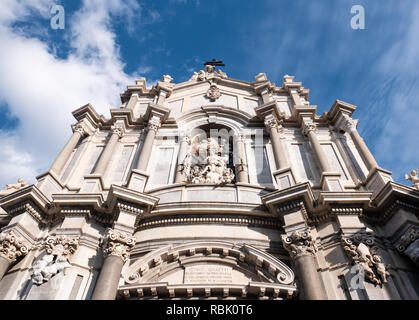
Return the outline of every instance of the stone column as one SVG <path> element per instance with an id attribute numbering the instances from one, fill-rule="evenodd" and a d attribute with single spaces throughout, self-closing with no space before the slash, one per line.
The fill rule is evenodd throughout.
<path id="1" fill-rule="evenodd" d="M 102 175 L 106 172 L 106 169 L 108 165 L 113 153 L 119 139 L 119 138 L 123 136 L 123 131 L 121 127 L 113 127 L 111 128 L 112 132 L 111 136 L 103 152 L 101 155 L 97 165 L 93 174 Z"/>
<path id="2" fill-rule="evenodd" d="M 267 129 L 270 135 L 276 166 L 278 170 L 288 167 L 288 163 L 285 154 L 284 149 L 281 143 L 281 139 L 279 131 L 282 127 L 282 120 L 278 121 L 274 116 L 271 115 L 266 117 L 264 122 Z"/>
<path id="3" fill-rule="evenodd" d="M 12 231 L 14 230 L 9 230 L 11 231 L 5 232 L 0 234 L 0 281 L 4 275 L 12 264 L 16 262 L 19 257 L 23 257 L 27 254 L 29 250 L 29 246 Z"/>
<path id="4" fill-rule="evenodd" d="M 183 167 L 184 163 L 183 162 L 187 154 L 189 146 L 191 141 L 189 136 L 183 136 L 182 139 L 179 150 L 178 161 L 176 172 L 175 181 L 175 183 L 180 183 L 184 181 L 185 177 L 184 178 Z"/>
<path id="5" fill-rule="evenodd" d="M 144 172 L 146 171 L 151 154 L 152 148 L 156 134 L 161 125 L 161 121 L 159 117 L 155 116 L 153 116 L 148 122 L 148 129 L 146 137 L 137 163 L 136 168 L 137 169 Z"/>
<path id="6" fill-rule="evenodd" d="M 80 123 L 77 124 L 72 126 L 73 134 L 68 141 L 58 156 L 55 160 L 51 167 L 51 171 L 52 171 L 58 176 L 59 176 L 63 168 L 80 139 L 86 134 L 86 131 L 85 131 Z"/>
<path id="7" fill-rule="evenodd" d="M 301 290 L 303 299 L 308 300 L 322 300 L 327 299 L 320 277 L 317 271 L 315 256 L 316 248 L 315 244 L 311 236 L 309 229 L 299 231 L 295 231 L 288 235 L 282 236 L 283 244 L 284 248 L 288 251 L 293 261 L 296 271 L 297 276 L 301 285 Z"/>
<path id="8" fill-rule="evenodd" d="M 370 172 L 373 168 L 377 168 L 379 167 L 375 159 L 368 148 L 364 141 L 357 131 L 356 126 L 352 118 L 345 114 L 341 123 L 340 129 L 344 131 L 349 133 L 354 142 L 355 146 L 361 157 L 366 165 L 367 168 Z"/>
<path id="9" fill-rule="evenodd" d="M 128 234 L 116 231 L 112 229 L 108 229 L 108 233 L 105 239 L 103 252 L 104 254 L 104 262 L 92 296 L 92 300 L 114 300 L 116 296 L 120 277 L 123 265 L 129 259 L 130 251 L 135 244 L 136 241 L 134 237 Z"/>
<path id="10" fill-rule="evenodd" d="M 244 144 L 245 138 L 244 134 L 241 133 L 236 136 L 236 142 L 237 154 L 238 160 L 236 166 L 236 171 L 237 181 L 243 183 L 249 183 L 248 168 L 246 156 L 245 152 L 245 148 Z"/>
<path id="11" fill-rule="evenodd" d="M 330 164 L 329 163 L 315 132 L 316 126 L 314 123 L 306 123 L 304 124 L 303 125 L 303 135 L 308 136 L 310 143 L 315 155 L 318 160 L 322 173 L 325 172 L 331 172 Z"/>

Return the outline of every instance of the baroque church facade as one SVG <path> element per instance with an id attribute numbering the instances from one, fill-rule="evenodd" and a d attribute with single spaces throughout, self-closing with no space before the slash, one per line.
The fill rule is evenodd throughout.
<path id="1" fill-rule="evenodd" d="M 332 299 L 340 300 L 401 299 L 418 299 L 419 295 L 419 180 L 414 170 L 408 177 L 414 184 L 410 187 L 394 182 L 389 171 L 380 167 L 357 131 L 357 120 L 351 118 L 357 107 L 337 99 L 328 112 L 319 115 L 309 101 L 309 91 L 291 76 L 285 75 L 281 87 L 271 83 L 263 73 L 257 75 L 254 82 L 232 79 L 213 65 L 206 64 L 205 69 L 194 73 L 188 81 L 176 84 L 168 74 L 149 89 L 143 77 L 121 94 L 121 107 L 110 110 L 111 118 L 100 116 L 90 104 L 74 110 L 73 134 L 46 173 L 38 176 L 36 184 L 28 185 L 22 180 L 0 192 L 0 299 L 66 299 L 70 300 L 139 299 Z"/>

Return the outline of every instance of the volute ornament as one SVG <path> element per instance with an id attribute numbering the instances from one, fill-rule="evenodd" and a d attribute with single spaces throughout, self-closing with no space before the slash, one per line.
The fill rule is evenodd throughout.
<path id="1" fill-rule="evenodd" d="M 415 226 L 410 226 L 406 233 L 402 235 L 395 245 L 398 251 L 408 256 L 412 261 L 418 265 L 419 265 L 419 227 Z"/>
<path id="2" fill-rule="evenodd" d="M 313 255 L 317 251 L 317 247 L 312 237 L 311 233 L 309 229 L 304 229 L 306 230 L 292 232 L 290 235 L 282 235 L 283 246 L 290 254 L 294 259 L 300 257 L 304 255 Z"/>
<path id="3" fill-rule="evenodd" d="M 0 256 L 6 259 L 11 263 L 16 262 L 19 257 L 23 257 L 29 252 L 30 248 L 28 244 L 14 233 L 12 229 L 11 231 L 0 233 Z"/>
<path id="4" fill-rule="evenodd" d="M 124 262 L 128 260 L 130 255 L 130 251 L 134 246 L 136 242 L 136 238 L 130 235 L 120 232 L 114 230 L 109 228 L 106 236 L 104 240 L 103 252 L 105 257 L 112 255 L 120 257 Z"/>

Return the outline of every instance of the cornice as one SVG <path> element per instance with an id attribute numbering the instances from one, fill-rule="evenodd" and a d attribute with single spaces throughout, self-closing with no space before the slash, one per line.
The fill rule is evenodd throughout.
<path id="1" fill-rule="evenodd" d="M 345 102 L 340 100 L 336 100 L 330 109 L 327 113 L 327 116 L 331 124 L 333 125 L 337 122 L 340 117 L 340 116 L 345 114 L 351 117 L 353 113 L 354 113 L 357 107 L 354 105 Z"/>

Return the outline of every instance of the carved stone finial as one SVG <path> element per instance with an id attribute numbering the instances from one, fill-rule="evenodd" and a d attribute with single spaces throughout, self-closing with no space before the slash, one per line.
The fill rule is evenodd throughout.
<path id="1" fill-rule="evenodd" d="M 221 97 L 221 93 L 217 85 L 212 83 L 206 94 L 207 97 L 212 101 L 214 101 Z"/>
<path id="2" fill-rule="evenodd" d="M 374 236 L 368 233 L 362 232 L 353 235 L 349 237 L 342 237 L 342 244 L 346 253 L 353 263 L 362 269 L 365 279 L 375 284 L 387 283 L 387 278 L 391 275 L 387 270 L 388 267 L 382 262 L 382 258 L 378 254 L 378 248 L 375 244 Z"/>
<path id="3" fill-rule="evenodd" d="M 128 260 L 130 255 L 130 251 L 134 246 L 136 242 L 136 238 L 130 235 L 122 233 L 109 228 L 107 235 L 104 242 L 104 247 L 103 251 L 105 257 L 112 255 L 120 257 L 124 262 Z"/>
<path id="4" fill-rule="evenodd" d="M 308 136 L 308 135 L 311 131 L 315 131 L 316 129 L 316 125 L 313 123 L 305 123 L 302 128 L 302 132 L 304 136 Z"/>
<path id="5" fill-rule="evenodd" d="M 419 190 L 419 184 L 418 169 L 411 171 L 410 175 L 407 175 L 406 173 L 405 178 L 407 180 L 411 180 L 412 182 L 412 188 Z"/>
<path id="6" fill-rule="evenodd" d="M 284 247 L 290 254 L 294 259 L 304 255 L 313 255 L 317 250 L 314 240 L 312 238 L 311 233 L 309 229 L 306 229 L 301 231 L 296 231 L 288 235 L 283 235 L 282 238 Z"/>
<path id="7" fill-rule="evenodd" d="M 157 132 L 157 131 L 161 126 L 161 121 L 159 117 L 155 116 L 153 116 L 148 122 L 148 130 L 151 130 Z"/>
<path id="8" fill-rule="evenodd" d="M 16 262 L 19 257 L 23 257 L 29 252 L 30 248 L 28 244 L 14 233 L 12 229 L 11 231 L 5 232 L 0 234 L 0 256 L 8 260 L 10 264 Z"/>

